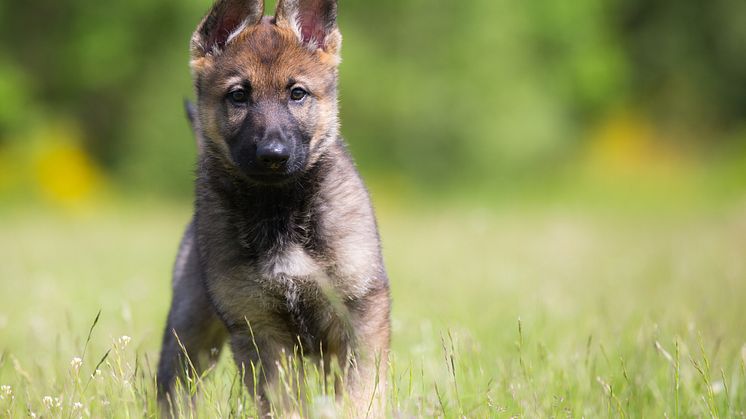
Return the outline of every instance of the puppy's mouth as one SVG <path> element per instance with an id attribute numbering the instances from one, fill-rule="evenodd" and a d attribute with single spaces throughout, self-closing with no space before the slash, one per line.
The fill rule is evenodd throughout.
<path id="1" fill-rule="evenodd" d="M 281 165 L 275 168 L 268 165 L 256 167 L 256 165 L 238 166 L 240 170 L 249 182 L 259 185 L 274 186 L 280 186 L 294 181 L 303 175 L 303 165 L 299 161 L 295 161 L 287 165 Z"/>
<path id="2" fill-rule="evenodd" d="M 297 173 L 277 172 L 272 172 L 267 171 L 261 172 L 245 173 L 246 175 L 252 183 L 271 186 L 277 186 L 285 184 L 290 182 L 297 178 Z"/>

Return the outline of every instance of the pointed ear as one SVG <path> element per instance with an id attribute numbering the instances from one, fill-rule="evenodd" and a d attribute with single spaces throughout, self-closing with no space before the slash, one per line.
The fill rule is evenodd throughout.
<path id="1" fill-rule="evenodd" d="M 338 30 L 336 21 L 337 13 L 337 0 L 279 0 L 275 16 L 278 25 L 288 27 L 294 30 L 301 42 L 312 49 L 320 48 L 332 54 L 338 54 L 341 42 L 341 37 Z"/>
<path id="2" fill-rule="evenodd" d="M 208 54 L 213 54 L 218 52 L 236 35 L 244 28 L 258 23 L 262 19 L 264 5 L 262 0 L 217 0 L 210 11 L 201 22 L 194 33 L 191 42 L 191 49 L 192 59 L 201 58 Z"/>
<path id="3" fill-rule="evenodd" d="M 195 137 L 197 148 L 198 155 L 202 154 L 204 147 L 204 140 L 201 134 L 200 135 L 199 122 L 196 107 L 192 102 L 185 98 L 184 102 L 184 106 L 187 118 L 191 129 Z"/>

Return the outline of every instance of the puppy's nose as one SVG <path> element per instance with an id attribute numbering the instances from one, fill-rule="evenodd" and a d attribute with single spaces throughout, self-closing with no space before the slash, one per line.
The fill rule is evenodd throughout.
<path id="1" fill-rule="evenodd" d="M 284 166 L 287 162 L 289 160 L 290 154 L 288 146 L 281 142 L 277 141 L 269 141 L 258 146 L 256 156 L 258 161 L 267 167 L 274 170 L 278 169 Z"/>

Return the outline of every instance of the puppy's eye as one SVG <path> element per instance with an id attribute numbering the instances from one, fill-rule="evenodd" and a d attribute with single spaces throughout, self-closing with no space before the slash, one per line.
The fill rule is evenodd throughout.
<path id="1" fill-rule="evenodd" d="M 300 101 L 304 99 L 308 94 L 305 90 L 299 87 L 296 87 L 291 90 L 290 94 L 290 98 L 294 101 Z"/>
<path id="2" fill-rule="evenodd" d="M 227 95 L 232 102 L 237 103 L 246 103 L 248 100 L 248 96 L 247 92 L 243 89 L 237 89 L 232 91 Z"/>

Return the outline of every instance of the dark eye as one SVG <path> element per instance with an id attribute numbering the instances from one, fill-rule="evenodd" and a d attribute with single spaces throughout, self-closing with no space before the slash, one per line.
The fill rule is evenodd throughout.
<path id="1" fill-rule="evenodd" d="M 247 92 L 243 89 L 237 89 L 232 91 L 231 91 L 228 96 L 229 96 L 230 100 L 235 103 L 244 103 L 248 101 L 248 96 Z"/>
<path id="2" fill-rule="evenodd" d="M 307 96 L 308 93 L 303 89 L 299 87 L 296 87 L 291 90 L 290 94 L 290 98 L 294 101 L 300 101 Z"/>

